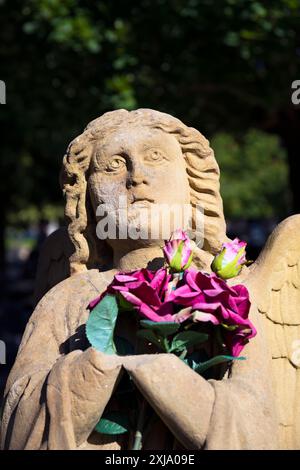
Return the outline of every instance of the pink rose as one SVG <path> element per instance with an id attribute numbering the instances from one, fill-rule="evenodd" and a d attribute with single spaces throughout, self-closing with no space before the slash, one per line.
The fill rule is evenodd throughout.
<path id="1" fill-rule="evenodd" d="M 210 322 L 215 325 L 221 325 L 224 341 L 231 355 L 237 357 L 249 339 L 256 335 L 256 329 L 248 318 L 250 307 L 249 294 L 247 288 L 242 285 L 228 286 L 228 284 L 213 273 L 209 274 L 193 270 L 186 270 L 182 279 L 177 275 L 173 280 L 165 267 L 155 272 L 143 269 L 130 273 L 120 273 L 114 276 L 113 281 L 102 295 L 90 303 L 90 308 L 94 308 L 101 299 L 108 293 L 118 295 L 135 308 L 142 317 L 155 322 L 170 321 L 179 323 L 189 320 L 196 322 Z"/>
<path id="2" fill-rule="evenodd" d="M 176 229 L 178 230 L 174 231 L 169 241 L 165 243 L 163 250 L 165 258 L 171 269 L 175 272 L 180 272 L 186 270 L 190 265 L 192 261 L 192 249 L 190 240 L 186 233 L 180 229 Z"/>
<path id="3" fill-rule="evenodd" d="M 171 277 L 168 273 L 166 268 L 162 268 L 155 272 L 143 269 L 130 273 L 119 273 L 115 275 L 113 281 L 102 295 L 89 304 L 89 308 L 94 308 L 97 304 L 107 293 L 114 294 L 118 293 L 138 311 L 141 316 L 149 320 L 157 322 L 168 321 L 173 321 L 173 306 L 171 302 L 164 302 L 164 297 Z"/>
<path id="4" fill-rule="evenodd" d="M 211 265 L 211 269 L 220 277 L 223 279 L 229 279 L 238 275 L 246 261 L 245 251 L 247 243 L 239 240 L 237 237 L 233 241 L 223 244 L 221 252 L 215 257 Z"/>
<path id="5" fill-rule="evenodd" d="M 228 286 L 226 282 L 219 278 L 214 274 L 208 274 L 191 270 L 184 272 L 184 277 L 177 289 L 171 292 L 168 297 L 168 300 L 185 307 L 192 307 L 190 314 L 195 321 L 206 322 L 210 322 L 216 325 L 222 325 L 224 328 L 224 338 L 227 345 L 233 356 L 238 356 L 245 345 L 251 337 L 255 336 L 256 332 L 255 328 L 248 318 L 250 306 L 249 294 L 247 289 L 244 285 Z"/>

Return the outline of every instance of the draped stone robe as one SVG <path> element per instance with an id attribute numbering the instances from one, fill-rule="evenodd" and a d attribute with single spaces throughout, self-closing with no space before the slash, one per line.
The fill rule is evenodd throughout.
<path id="1" fill-rule="evenodd" d="M 248 360 L 234 362 L 230 376 L 219 380 L 206 380 L 194 372 L 178 358 L 171 354 L 150 355 L 147 361 L 144 356 L 122 367 L 119 357 L 107 356 L 86 345 L 84 328 L 89 312 L 87 307 L 90 301 L 104 291 L 107 283 L 97 270 L 91 270 L 67 279 L 53 288 L 42 298 L 31 317 L 24 334 L 15 364 L 10 374 L 6 387 L 1 428 L 1 448 L 7 449 L 127 449 L 128 443 L 124 436 L 110 438 L 92 431 L 105 408 L 125 367 L 141 392 L 160 418 L 155 424 L 143 448 L 155 450 L 177 448 L 194 449 L 276 449 L 278 445 L 278 423 L 273 403 L 272 385 L 270 381 L 270 359 L 256 306 L 251 307 L 250 318 L 257 328 L 258 334 L 242 351 Z"/>

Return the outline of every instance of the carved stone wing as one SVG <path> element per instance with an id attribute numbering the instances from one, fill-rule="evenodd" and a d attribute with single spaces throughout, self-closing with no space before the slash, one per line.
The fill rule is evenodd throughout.
<path id="1" fill-rule="evenodd" d="M 76 249 L 71 241 L 66 227 L 61 227 L 50 235 L 45 241 L 40 252 L 35 283 L 35 287 L 34 298 L 35 304 L 53 287 L 60 282 L 66 279 L 71 275 L 70 268 L 70 258 Z M 87 231 L 85 236 L 87 236 L 89 248 L 89 259 L 87 265 L 82 265 L 82 270 L 91 269 L 95 268 L 102 272 L 112 268 L 110 251 L 107 245 L 102 243 L 97 244 Z"/>
<path id="2" fill-rule="evenodd" d="M 66 228 L 62 227 L 57 230 L 47 237 L 42 247 L 39 257 L 35 285 L 34 299 L 36 304 L 53 286 L 70 276 L 70 266 L 69 259 L 74 251 L 74 248 L 69 238 Z"/>
<path id="3" fill-rule="evenodd" d="M 269 238 L 261 254 L 255 264 L 250 267 L 249 274 L 243 283 L 248 287 L 251 297 L 255 300 L 257 307 L 263 318 L 263 322 L 270 352 L 272 357 L 272 370 L 266 380 L 272 379 L 274 386 L 279 417 L 281 446 L 286 449 L 300 449 L 300 214 L 288 218 L 278 225 Z"/>

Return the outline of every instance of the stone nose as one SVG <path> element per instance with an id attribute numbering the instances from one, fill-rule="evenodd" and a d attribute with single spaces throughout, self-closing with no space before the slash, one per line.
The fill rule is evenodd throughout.
<path id="1" fill-rule="evenodd" d="M 140 166 L 134 166 L 131 171 L 129 175 L 129 177 L 127 183 L 128 186 L 136 186 L 140 184 L 148 184 L 147 178 L 146 177 Z"/>

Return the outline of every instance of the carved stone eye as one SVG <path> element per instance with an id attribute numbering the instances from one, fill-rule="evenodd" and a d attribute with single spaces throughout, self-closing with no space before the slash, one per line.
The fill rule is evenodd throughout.
<path id="1" fill-rule="evenodd" d="M 117 158 L 113 158 L 108 164 L 106 168 L 106 171 L 109 172 L 117 172 L 122 170 L 126 165 L 126 164 L 125 160 L 120 157 L 115 157 Z"/>
<path id="2" fill-rule="evenodd" d="M 153 162 L 154 163 L 163 161 L 165 158 L 164 154 L 159 150 L 157 149 L 153 149 L 149 151 L 148 150 L 145 160 L 151 162 Z"/>

